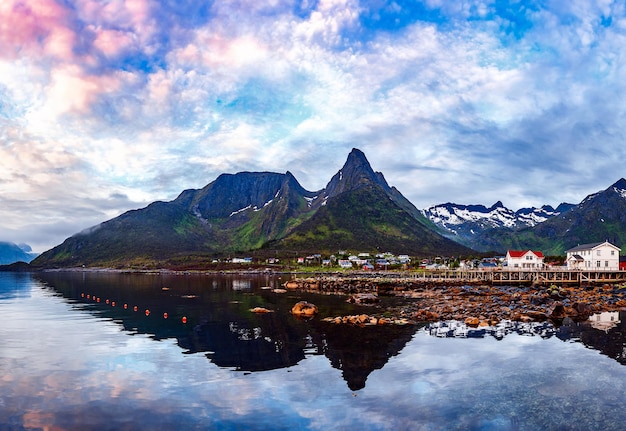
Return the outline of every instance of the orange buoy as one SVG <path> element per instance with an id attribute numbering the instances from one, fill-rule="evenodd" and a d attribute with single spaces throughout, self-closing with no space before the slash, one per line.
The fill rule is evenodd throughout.
<path id="1" fill-rule="evenodd" d="M 86 297 L 88 298 L 86 299 L 90 299 L 91 295 L 88 294 Z"/>
<path id="2" fill-rule="evenodd" d="M 148 309 L 145 310 L 145 314 L 147 317 L 150 313 L 150 310 Z"/>
<path id="3" fill-rule="evenodd" d="M 134 306 L 133 311 L 136 311 L 134 312 L 138 311 L 138 307 L 136 306 Z"/>
<path id="4" fill-rule="evenodd" d="M 110 301 L 108 300 L 110 299 L 106 299 L 106 301 L 105 301 L 107 305 L 108 305 Z"/>
<path id="5" fill-rule="evenodd" d="M 187 323 L 187 318 L 186 317 L 182 317 L 182 323 Z"/>
<path id="6" fill-rule="evenodd" d="M 168 318 L 168 314 L 166 311 L 163 315 L 164 319 L 167 319 Z"/>
<path id="7" fill-rule="evenodd" d="M 85 297 L 85 294 L 83 293 L 81 293 L 81 297 Z"/>
<path id="8" fill-rule="evenodd" d="M 112 303 L 111 301 L 111 306 L 114 307 L 116 306 L 116 302 L 114 300 Z"/>
<path id="9" fill-rule="evenodd" d="M 95 300 L 99 303 L 100 302 L 100 298 L 99 297 Z"/>
<path id="10" fill-rule="evenodd" d="M 126 304 L 124 304 L 123 308 L 126 309 L 128 308 L 128 305 Z"/>

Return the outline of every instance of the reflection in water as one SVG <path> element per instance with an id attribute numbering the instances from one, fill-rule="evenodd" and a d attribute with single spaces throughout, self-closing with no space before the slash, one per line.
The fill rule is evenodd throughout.
<path id="1" fill-rule="evenodd" d="M 458 321 L 448 321 L 436 322 L 429 324 L 426 328 L 429 334 L 436 337 L 453 338 L 482 338 L 489 336 L 501 340 L 506 336 L 512 334 L 535 336 L 539 336 L 543 338 L 550 338 L 556 334 L 556 329 L 551 323 L 545 322 L 528 322 L 528 323 L 504 320 L 494 326 L 478 327 L 469 326 L 462 322 Z"/>
<path id="2" fill-rule="evenodd" d="M 329 324 L 318 320 L 300 320 L 289 314 L 293 304 L 301 300 L 316 303 L 322 316 L 360 313 L 359 306 L 347 303 L 343 297 L 293 292 L 279 295 L 266 287 L 279 286 L 281 280 L 269 275 L 243 279 L 236 276 L 151 276 L 127 274 L 78 272 L 74 273 L 41 273 L 35 277 L 74 302 L 92 304 L 94 312 L 123 326 L 127 332 L 147 334 L 158 340 L 173 338 L 186 353 L 204 353 L 215 365 L 240 371 L 260 371 L 291 367 L 310 355 L 326 355 L 334 367 L 341 370 L 349 388 L 353 390 L 362 389 L 369 374 L 376 369 L 380 369 L 409 342 L 418 327 L 412 326 L 385 326 L 364 328 Z M 273 312 L 260 314 L 249 312 L 254 307 L 267 308 Z"/>
<path id="3" fill-rule="evenodd" d="M 31 283 L 31 276 L 27 273 L 12 273 L 8 277 L 6 273 L 0 282 L 0 300 L 7 300 L 27 297 L 30 295 Z"/>
<path id="4" fill-rule="evenodd" d="M 621 364 L 626 366 L 626 324 L 624 323 L 626 316 L 626 312 L 615 312 L 611 313 L 603 313 L 591 316 L 589 320 L 585 322 L 577 323 L 569 319 L 564 319 L 563 324 L 558 330 L 557 335 L 561 340 L 571 340 L 581 342 L 586 346 L 599 351 L 603 354 L 615 360 Z"/>
<path id="5" fill-rule="evenodd" d="M 613 315 L 616 326 L 597 330 L 590 322 L 577 324 L 565 319 L 559 327 L 508 323 L 496 328 L 464 328 L 455 322 L 427 327 L 351 327 L 322 322 L 322 317 L 358 313 L 359 309 L 337 297 L 290 292 L 279 295 L 261 287 L 279 287 L 281 280 L 270 277 L 250 278 L 250 289 L 233 290 L 233 277 L 139 276 L 77 273 L 73 274 L 42 274 L 29 281 L 0 273 L 0 341 L 0 430 L 50 429 L 219 430 L 317 430 L 340 429 L 392 430 L 529 430 L 548 429 L 621 430 L 626 422 L 626 369 L 620 356 L 625 341 L 619 334 L 625 316 Z M 288 313 L 292 305 L 302 299 L 318 304 L 321 317 L 302 322 Z M 274 312 L 258 315 L 248 311 L 258 305 Z M 599 317 L 610 322 L 611 315 Z"/>
<path id="6" fill-rule="evenodd" d="M 430 336 L 448 338 L 477 338 L 492 337 L 500 341 L 506 336 L 512 334 L 527 336 L 539 336 L 546 339 L 556 336 L 559 340 L 579 342 L 590 348 L 594 349 L 626 366 L 626 326 L 625 322 L 626 312 L 605 312 L 592 315 L 587 321 L 577 322 L 565 317 L 559 327 L 547 322 L 532 322 L 528 323 L 508 321 L 502 321 L 495 326 L 479 327 L 471 327 L 462 322 L 454 321 L 435 322 L 426 326 L 426 330 Z"/>

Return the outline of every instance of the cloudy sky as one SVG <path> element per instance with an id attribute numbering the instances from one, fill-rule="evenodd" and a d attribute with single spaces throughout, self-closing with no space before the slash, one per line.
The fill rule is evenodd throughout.
<path id="1" fill-rule="evenodd" d="M 36 251 L 44 251 L 76 232 L 153 201 L 174 199 L 183 189 L 204 187 L 221 173 L 256 171 L 292 172 L 307 190 L 319 190 L 340 169 L 353 146 L 362 150 L 374 167 L 419 208 L 445 202 L 490 205 L 500 199 L 509 209 L 580 201 L 588 194 L 606 188 L 626 174 L 626 14 L 624 2 L 577 0 L 565 1 L 253 0 L 3 0 L 0 6 L 0 240 L 30 243 Z"/>

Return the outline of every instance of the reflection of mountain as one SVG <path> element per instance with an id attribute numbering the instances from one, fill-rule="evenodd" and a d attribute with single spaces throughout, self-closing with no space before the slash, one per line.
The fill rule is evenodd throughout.
<path id="1" fill-rule="evenodd" d="M 502 321 L 498 325 L 479 328 L 469 327 L 462 322 L 454 321 L 437 322 L 429 324 L 425 329 L 431 336 L 440 337 L 471 338 L 482 338 L 490 336 L 500 340 L 506 336 L 513 333 L 526 336 L 540 336 L 545 339 L 555 336 L 561 340 L 579 342 L 590 348 L 594 349 L 626 366 L 626 312 L 606 312 L 591 316 L 589 320 L 577 323 L 568 318 L 564 319 L 561 326 L 557 327 L 547 322 L 535 322 L 527 323 L 507 321 Z"/>
<path id="2" fill-rule="evenodd" d="M 24 273 L 4 273 L 0 272 L 0 300 L 5 300 L 28 297 L 30 296 L 31 285 L 30 281 L 31 277 L 30 274 Z"/>
<path id="3" fill-rule="evenodd" d="M 301 299 L 313 302 L 318 306 L 321 316 L 357 314 L 363 310 L 354 304 L 345 303 L 345 297 L 293 292 L 283 296 L 261 288 L 261 286 L 277 286 L 278 280 L 265 277 L 244 279 L 225 276 L 206 277 L 154 276 L 111 273 L 42 273 L 35 276 L 42 282 L 51 286 L 78 307 L 122 325 L 128 332 L 146 334 L 156 339 L 176 338 L 179 346 L 189 353 L 206 352 L 206 356 L 216 365 L 243 371 L 260 371 L 293 366 L 308 355 L 326 355 L 334 368 L 342 369 L 344 378 L 351 390 L 363 389 L 367 378 L 373 370 L 382 368 L 391 357 L 399 353 L 418 328 L 413 325 L 401 326 L 358 327 L 328 324 L 317 319 L 306 321 L 296 319 L 289 313 L 293 304 Z M 275 312 L 263 314 L 250 313 L 250 309 L 258 306 L 267 308 Z"/>
<path id="4" fill-rule="evenodd" d="M 556 334 L 556 329 L 551 323 L 545 322 L 532 322 L 526 323 L 506 320 L 499 322 L 496 326 L 478 327 L 471 327 L 460 321 L 447 321 L 435 322 L 427 325 L 426 329 L 429 334 L 440 338 L 484 338 L 487 336 L 491 336 L 499 340 L 503 339 L 507 335 L 515 333 L 519 335 L 541 336 L 543 338 L 549 338 Z"/>
<path id="5" fill-rule="evenodd" d="M 329 359 L 333 367 L 342 370 L 342 375 L 351 390 L 359 390 L 365 387 L 366 380 L 370 373 L 377 369 L 382 369 L 392 356 L 397 355 L 411 339 L 418 328 L 414 325 L 400 326 L 394 325 L 362 327 L 347 325 L 337 325 L 324 322 L 317 322 L 317 330 L 322 340 L 324 348 L 323 352 Z"/>
<path id="6" fill-rule="evenodd" d="M 242 320 L 238 321 L 223 322 L 209 321 L 196 325 L 191 333 L 178 339 L 180 346 L 186 349 L 191 353 L 200 352 L 211 352 L 206 355 L 217 366 L 232 368 L 243 371 L 261 371 L 287 367 L 294 365 L 304 358 L 305 334 L 300 328 L 292 326 L 280 321 L 274 312 L 260 316 L 256 326 Z"/>

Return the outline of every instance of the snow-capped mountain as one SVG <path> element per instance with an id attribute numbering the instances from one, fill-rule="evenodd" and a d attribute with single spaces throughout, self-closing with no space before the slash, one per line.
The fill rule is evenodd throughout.
<path id="1" fill-rule="evenodd" d="M 573 204 L 562 203 L 555 209 L 549 205 L 545 205 L 539 208 L 524 208 L 514 211 L 506 207 L 499 201 L 488 208 L 483 205 L 462 205 L 449 203 L 433 206 L 427 209 L 423 210 L 423 214 L 442 230 L 445 235 L 458 241 L 466 243 L 487 230 L 500 228 L 517 229 L 536 226 L 552 217 L 559 215 L 573 207 Z"/>

